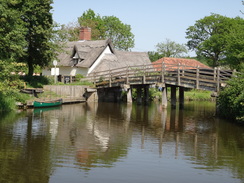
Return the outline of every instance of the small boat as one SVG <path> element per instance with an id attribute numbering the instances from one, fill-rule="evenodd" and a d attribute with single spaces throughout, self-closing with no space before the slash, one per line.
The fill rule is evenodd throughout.
<path id="1" fill-rule="evenodd" d="M 58 99 L 58 100 L 42 101 L 34 101 L 33 104 L 34 108 L 47 107 L 51 107 L 58 106 L 62 104 L 62 99 Z"/>

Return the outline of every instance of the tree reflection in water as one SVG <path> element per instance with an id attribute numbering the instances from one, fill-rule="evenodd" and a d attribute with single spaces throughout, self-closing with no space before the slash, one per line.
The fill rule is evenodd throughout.
<path id="1" fill-rule="evenodd" d="M 135 165 L 145 162 L 143 166 L 147 167 L 154 166 L 144 159 L 140 159 L 140 163 L 135 161 L 141 152 L 146 156 L 154 157 L 153 161 L 162 161 L 168 158 L 184 162 L 191 163 L 193 168 L 198 170 L 200 175 L 203 169 L 210 171 L 229 170 L 232 172 L 232 176 L 240 180 L 244 180 L 243 160 L 244 128 L 214 117 L 214 103 L 185 103 L 185 110 L 173 109 L 163 109 L 160 104 L 155 103 L 147 106 L 130 104 L 96 103 L 85 103 L 73 105 L 64 105 L 59 108 L 54 108 L 35 110 L 29 110 L 9 115 L 2 115 L 0 122 L 0 182 L 13 182 L 18 179 L 21 182 L 47 182 L 52 181 L 56 182 L 60 179 L 56 174 L 63 168 L 71 170 L 77 169 L 87 172 L 97 169 L 104 168 L 109 168 L 113 170 L 121 163 L 125 166 L 123 162 L 130 161 L 137 168 L 131 170 L 142 173 L 141 181 L 143 181 L 143 175 L 148 173 L 153 174 L 153 170 L 147 169 L 144 173 L 142 167 Z M 115 174 L 110 176 L 120 177 L 120 174 Z M 167 168 L 161 170 L 167 172 Z M 155 182 L 159 181 L 155 177 Z M 157 157 L 152 155 L 160 155 Z M 129 158 L 133 155 L 133 159 Z M 126 180 L 125 176 L 122 180 Z"/>

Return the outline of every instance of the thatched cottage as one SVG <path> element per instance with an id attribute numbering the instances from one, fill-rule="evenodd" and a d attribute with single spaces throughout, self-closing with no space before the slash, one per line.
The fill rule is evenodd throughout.
<path id="1" fill-rule="evenodd" d="M 80 74 L 84 76 L 88 76 L 94 72 L 107 70 L 111 70 L 117 68 L 129 66 L 148 64 L 151 63 L 147 53 L 145 52 L 132 52 L 115 50 L 112 43 L 110 39 L 104 40 L 91 40 L 91 29 L 86 27 L 81 29 L 80 34 L 80 41 L 70 42 L 66 43 L 64 50 L 58 57 L 58 61 L 57 68 L 59 68 L 59 73 L 62 78 L 67 77 L 74 76 Z M 50 69 L 44 69 L 42 75 L 51 75 Z"/>

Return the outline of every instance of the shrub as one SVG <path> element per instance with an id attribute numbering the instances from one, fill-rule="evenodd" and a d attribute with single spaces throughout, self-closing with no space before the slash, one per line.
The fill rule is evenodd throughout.
<path id="1" fill-rule="evenodd" d="M 13 110 L 16 106 L 15 105 L 15 99 L 13 97 L 9 96 L 6 94 L 2 92 L 0 92 L 0 111 L 9 111 Z"/>
<path id="2" fill-rule="evenodd" d="M 239 74 L 238 77 L 234 77 L 228 82 L 226 87 L 220 92 L 218 99 L 218 111 L 219 115 L 226 118 L 233 119 L 240 122 L 244 123 L 244 74 L 242 73 L 243 74 Z"/>
<path id="3" fill-rule="evenodd" d="M 34 88 L 42 88 L 44 84 L 45 85 L 53 84 L 53 82 L 54 82 L 52 77 L 38 76 L 24 76 L 20 78 L 25 81 L 28 85 Z"/>
<path id="4" fill-rule="evenodd" d="M 81 74 L 76 74 L 75 78 L 76 82 L 80 82 L 81 79 L 85 77 Z"/>

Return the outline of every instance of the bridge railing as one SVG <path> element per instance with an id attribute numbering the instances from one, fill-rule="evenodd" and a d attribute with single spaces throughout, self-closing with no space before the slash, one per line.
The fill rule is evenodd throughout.
<path id="1" fill-rule="evenodd" d="M 144 80 L 149 79 L 153 79 L 158 82 L 166 82 L 176 83 L 178 86 L 185 82 L 190 83 L 195 83 L 195 88 L 199 88 L 200 85 L 205 83 L 216 85 L 216 89 L 218 92 L 220 87 L 221 83 L 225 83 L 232 75 L 232 71 L 225 71 L 218 68 L 204 68 L 197 66 L 192 66 L 176 64 L 170 64 L 162 62 L 162 63 L 154 63 L 146 65 L 140 65 L 123 67 L 115 69 L 111 69 L 103 71 L 90 73 L 88 77 L 81 79 L 84 80 L 88 80 L 94 83 L 99 83 L 100 85 L 115 82 L 120 82 L 122 79 L 124 83 L 128 83 L 134 78 L 139 78 L 143 76 Z"/>

